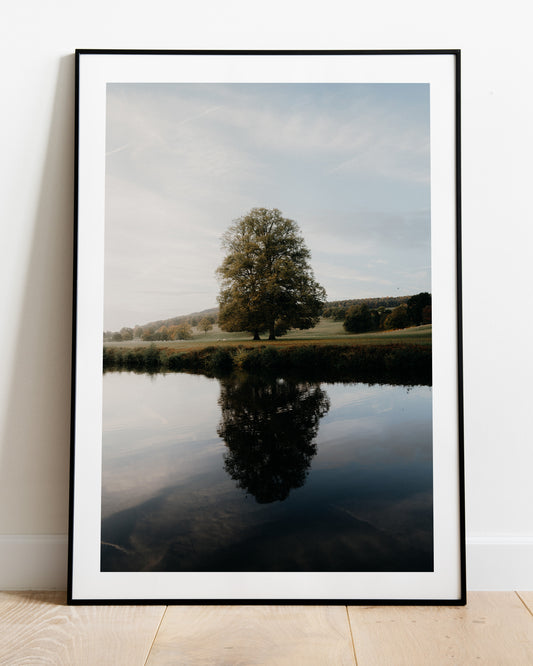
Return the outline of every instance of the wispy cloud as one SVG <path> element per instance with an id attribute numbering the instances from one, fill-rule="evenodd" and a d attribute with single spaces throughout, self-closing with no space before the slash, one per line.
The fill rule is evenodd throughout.
<path id="1" fill-rule="evenodd" d="M 214 272 L 222 259 L 220 237 L 229 224 L 255 206 L 276 207 L 299 222 L 313 256 L 315 271 L 328 291 L 354 297 L 364 288 L 371 295 L 380 295 L 385 290 L 428 284 L 429 230 L 429 97 L 424 86 L 386 86 L 254 84 L 113 84 L 108 87 L 106 174 L 106 327 L 114 328 L 150 320 L 215 306 L 218 286 Z"/>

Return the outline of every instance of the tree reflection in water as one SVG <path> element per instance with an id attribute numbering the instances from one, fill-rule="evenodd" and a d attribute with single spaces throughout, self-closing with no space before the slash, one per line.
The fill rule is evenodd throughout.
<path id="1" fill-rule="evenodd" d="M 236 481 L 238 486 L 255 497 L 256 501 L 261 504 L 285 500 L 292 489 L 301 487 L 305 482 L 311 462 L 317 451 L 317 446 L 314 440 L 317 434 L 320 420 L 329 410 L 330 402 L 327 394 L 318 383 L 297 381 L 292 379 L 268 378 L 249 375 L 233 375 L 221 380 L 221 393 L 219 401 L 222 412 L 222 419 L 216 432 L 225 441 L 228 450 L 224 457 L 226 471 Z"/>

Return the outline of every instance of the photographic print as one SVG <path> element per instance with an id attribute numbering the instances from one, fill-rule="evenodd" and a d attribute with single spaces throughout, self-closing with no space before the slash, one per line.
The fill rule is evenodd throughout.
<path id="1" fill-rule="evenodd" d="M 464 602 L 464 560 L 459 331 L 457 53 L 307 53 L 115 52 L 79 51 L 78 65 L 77 241 L 69 601 L 325 601 Z"/>

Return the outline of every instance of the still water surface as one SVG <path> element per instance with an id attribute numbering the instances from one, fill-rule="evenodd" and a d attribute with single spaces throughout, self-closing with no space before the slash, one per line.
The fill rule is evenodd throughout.
<path id="1" fill-rule="evenodd" d="M 151 375 L 109 372 L 104 377 L 102 501 L 102 571 L 429 571 L 433 569 L 432 452 L 431 388 L 353 383 L 324 383 L 233 375 L 222 380 L 182 373 Z"/>

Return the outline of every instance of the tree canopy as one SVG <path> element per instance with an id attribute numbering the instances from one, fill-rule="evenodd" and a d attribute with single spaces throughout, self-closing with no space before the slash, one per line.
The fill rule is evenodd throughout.
<path id="1" fill-rule="evenodd" d="M 317 324 L 326 299 L 325 289 L 316 282 L 309 262 L 310 254 L 296 222 L 283 217 L 278 209 L 254 208 L 246 215 L 235 221 L 223 235 L 222 245 L 227 254 L 217 272 L 222 285 L 218 299 L 220 307 L 219 326 L 224 331 L 249 331 L 257 340 L 261 331 L 268 331 L 270 340 L 285 333 L 291 328 L 308 329 Z"/>
<path id="2" fill-rule="evenodd" d="M 423 292 L 411 297 L 407 303 L 408 315 L 413 324 L 418 325 L 425 323 L 430 323 L 431 319 L 431 295 L 427 292 Z M 428 305 L 429 307 L 429 322 L 427 321 L 428 317 Z"/>
<path id="3" fill-rule="evenodd" d="M 347 312 L 344 322 L 344 327 L 347 332 L 356 333 L 360 333 L 369 331 L 377 327 L 375 320 L 369 307 L 365 302 L 358 305 L 350 307 Z"/>
<path id="4" fill-rule="evenodd" d="M 200 330 L 204 331 L 205 336 L 209 330 L 210 331 L 213 327 L 212 323 L 208 317 L 204 317 L 198 322 L 197 326 Z"/>

